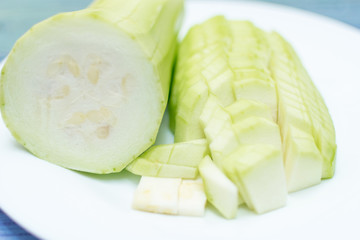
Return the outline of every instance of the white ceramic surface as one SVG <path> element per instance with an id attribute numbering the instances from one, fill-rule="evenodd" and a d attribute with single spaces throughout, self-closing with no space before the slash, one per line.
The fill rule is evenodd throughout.
<path id="1" fill-rule="evenodd" d="M 278 31 L 292 43 L 325 99 L 335 123 L 338 147 L 336 173 L 334 179 L 323 181 L 320 185 L 289 195 L 287 207 L 261 215 L 256 215 L 244 207 L 239 209 L 238 216 L 235 220 L 226 220 L 219 216 L 212 208 L 208 209 L 204 218 L 169 216 L 139 212 L 131 209 L 132 196 L 139 178 L 126 172 L 103 176 L 81 173 L 64 169 L 36 158 L 17 144 L 0 119 L 0 207 L 18 223 L 35 235 L 45 239 L 173 239 L 305 239 L 360 239 L 359 227 L 360 219 L 360 158 L 358 141 L 360 132 L 360 31 L 339 22 L 310 13 L 276 5 L 263 3 L 215 1 L 207 2 L 194 2 L 187 3 L 187 9 L 182 36 L 191 25 L 202 21 L 216 14 L 222 14 L 232 19 L 248 19 L 264 29 Z M 166 120 L 161 129 L 159 142 L 172 142 L 172 137 Z"/>

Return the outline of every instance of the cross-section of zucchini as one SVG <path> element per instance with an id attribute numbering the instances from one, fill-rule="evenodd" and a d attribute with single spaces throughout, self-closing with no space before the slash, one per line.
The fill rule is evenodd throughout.
<path id="1" fill-rule="evenodd" d="M 39 157 L 67 168 L 96 173 L 119 172 L 129 163 L 154 143 L 167 102 L 174 55 L 177 43 L 177 35 L 181 22 L 183 6 L 183 0 L 141 0 L 137 1 L 119 0 L 97 0 L 88 8 L 80 11 L 59 14 L 36 25 L 18 40 L 10 54 L 2 72 L 0 93 L 2 116 L 15 138 L 31 152 Z"/>

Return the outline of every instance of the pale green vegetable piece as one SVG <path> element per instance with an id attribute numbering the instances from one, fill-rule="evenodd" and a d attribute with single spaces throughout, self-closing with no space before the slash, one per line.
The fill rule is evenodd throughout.
<path id="1" fill-rule="evenodd" d="M 127 170 L 138 175 L 159 177 L 188 178 L 195 178 L 197 175 L 197 168 L 201 160 L 209 153 L 207 139 L 199 139 L 185 142 L 171 144 L 157 145 L 153 146 L 146 151 L 139 157 L 127 166 Z"/>
<path id="2" fill-rule="evenodd" d="M 278 125 L 274 123 L 270 114 L 269 108 L 262 108 L 266 114 L 271 117 L 265 118 L 259 117 L 255 115 L 251 117 L 240 118 L 233 124 L 230 118 L 229 113 L 222 108 L 215 97 L 210 97 L 205 107 L 201 116 L 202 123 L 205 127 L 204 132 L 210 142 L 209 148 L 215 164 L 221 169 L 237 184 L 240 194 L 248 206 L 250 208 L 260 213 L 265 212 L 283 206 L 286 201 L 286 182 L 282 159 L 280 134 Z M 248 164 L 248 168 L 255 174 L 247 179 L 247 168 L 241 166 Z M 255 176 L 259 177 L 263 171 L 264 179 L 259 179 L 259 185 L 255 184 Z M 264 200 L 267 198 L 271 198 L 268 203 Z M 246 180 L 245 186 L 241 183 Z M 271 196 L 272 190 L 275 197 Z M 264 191 L 264 195 L 261 195 L 261 191 Z M 239 167 L 239 171 L 235 170 Z M 238 150 L 243 148 L 243 151 Z"/>
<path id="3" fill-rule="evenodd" d="M 188 141 L 196 139 L 205 138 L 203 131 L 200 125 L 199 117 L 205 104 L 208 97 L 208 86 L 202 81 L 190 87 L 188 91 L 184 92 L 184 95 L 180 97 L 184 100 L 180 102 L 178 107 L 179 109 L 175 117 L 176 118 L 175 137 L 175 142 L 181 142 Z"/>
<path id="4" fill-rule="evenodd" d="M 258 213 L 262 213 L 284 206 L 286 203 L 287 196 L 286 181 L 283 165 L 282 154 L 281 150 L 271 145 L 255 144 L 253 145 L 242 145 L 227 158 L 223 162 L 223 169 L 228 177 L 236 184 L 245 202 L 249 208 L 254 210 Z"/>
<path id="5" fill-rule="evenodd" d="M 207 138 L 210 143 L 214 141 L 214 140 L 224 128 L 230 128 L 231 126 L 231 122 L 230 118 L 226 119 L 221 117 L 221 114 L 216 114 L 220 112 L 221 111 L 216 111 L 214 115 L 210 120 L 206 126 L 204 130 L 205 134 Z"/>
<path id="6" fill-rule="evenodd" d="M 239 202 L 239 196 L 237 188 L 222 172 L 212 161 L 210 157 L 206 156 L 202 161 L 199 166 L 199 172 L 202 178 L 204 183 L 205 191 L 208 201 L 226 218 L 235 218 L 237 213 Z"/>
<path id="7" fill-rule="evenodd" d="M 172 144 L 165 144 L 163 145 L 155 145 L 151 147 L 138 157 L 139 158 L 147 159 L 149 161 L 154 162 L 165 163 L 165 164 L 169 162 L 170 157 L 174 148 L 174 145 Z M 135 163 L 137 160 L 136 158 L 131 164 Z"/>
<path id="8" fill-rule="evenodd" d="M 283 167 L 281 139 L 278 125 L 272 121 L 269 108 L 259 107 L 257 103 L 254 108 L 262 109 L 264 111 L 256 110 L 254 116 L 245 115 L 244 118 L 239 117 L 236 122 L 232 123 L 229 112 L 223 109 L 215 97 L 210 95 L 200 118 L 204 127 L 205 134 L 210 142 L 209 148 L 215 164 L 227 174 L 237 185 L 240 192 L 239 196 L 243 198 L 249 208 L 261 213 L 283 206 L 286 202 L 286 180 Z M 259 179 L 258 186 L 254 177 L 259 177 L 263 171 L 263 179 Z M 252 174 L 248 177 L 248 169 L 251 169 Z M 263 115 L 268 117 L 266 118 L 260 117 L 256 115 Z M 268 203 L 265 199 L 269 199 Z"/>
<path id="9" fill-rule="evenodd" d="M 229 25 L 231 29 L 233 37 L 231 52 L 229 54 L 229 62 L 234 72 L 235 76 L 234 82 L 233 82 L 236 99 L 243 99 L 260 101 L 268 105 L 271 110 L 274 121 L 277 121 L 277 99 L 275 86 L 271 77 L 271 73 L 268 69 L 268 65 L 271 53 L 266 37 L 263 31 L 255 26 L 251 22 L 245 21 L 229 21 Z"/>
<path id="10" fill-rule="evenodd" d="M 266 144 L 275 145 L 273 146 L 281 150 L 282 146 L 279 128 L 277 124 L 270 120 L 264 118 L 256 117 L 250 117 L 240 121 L 233 125 L 233 128 L 238 138 L 239 144 Z"/>
<path id="11" fill-rule="evenodd" d="M 190 141 L 171 144 L 156 145 L 151 147 L 146 151 L 137 159 L 132 162 L 129 166 L 136 164 L 138 159 L 145 159 L 148 161 L 158 163 L 175 165 L 193 167 L 197 167 L 204 156 L 208 155 L 208 144 L 206 139 L 199 139 Z"/>
<path id="12" fill-rule="evenodd" d="M 219 16 L 213 18 L 202 24 L 193 27 L 180 45 L 174 80 L 170 97 L 170 107 L 169 105 L 171 126 L 174 129 L 176 142 L 186 141 L 205 137 L 200 123 L 199 117 L 203 109 L 209 94 L 216 94 L 221 104 L 225 106 L 230 104 L 236 99 L 232 87 L 232 82 L 234 77 L 229 64 L 227 55 L 227 51 L 231 46 L 231 34 L 227 22 L 223 17 Z"/>
<path id="13" fill-rule="evenodd" d="M 214 113 L 207 123 L 202 119 L 203 124 L 206 124 L 204 131 L 207 138 L 209 142 L 209 148 L 213 159 L 217 166 L 221 168 L 221 163 L 223 159 L 234 151 L 239 145 L 238 137 L 237 136 L 232 125 L 230 116 L 222 109 L 218 105 L 218 109 Z M 207 111 L 205 107 L 204 112 Z"/>
<path id="14" fill-rule="evenodd" d="M 140 0 L 136 1 L 122 0 L 96 0 L 89 8 L 79 11 L 59 14 L 36 25 L 21 38 L 17 42 L 11 52 L 3 69 L 1 78 L 0 99 L 2 115 L 7 126 L 17 140 L 36 156 L 67 168 L 96 173 L 119 172 L 154 143 L 167 102 L 174 57 L 177 44 L 177 36 L 183 13 L 183 0 Z"/>
<path id="15" fill-rule="evenodd" d="M 210 143 L 212 142 L 223 128 L 230 127 L 232 123 L 231 117 L 220 104 L 218 99 L 214 96 L 210 95 L 208 99 L 200 116 L 200 120 L 201 124 L 204 129 L 203 131 L 204 131 L 206 137 Z"/>
<path id="16" fill-rule="evenodd" d="M 241 144 L 248 144 L 269 143 L 281 147 L 281 143 L 279 131 L 277 124 L 273 122 L 270 109 L 267 105 L 259 102 L 248 100 L 238 100 L 224 109 L 215 96 L 211 95 L 208 99 L 200 118 L 206 136 L 209 141 L 209 145 L 212 157 L 217 165 L 221 168 L 221 160 L 223 159 L 231 153 Z"/>
<path id="17" fill-rule="evenodd" d="M 248 117 L 261 117 L 269 120 L 273 120 L 270 109 L 266 104 L 257 101 L 241 99 L 236 101 L 224 109 L 228 112 L 232 119 L 233 124 L 234 123 L 244 119 Z"/>
<path id="18" fill-rule="evenodd" d="M 231 125 L 227 125 L 218 133 L 214 139 L 209 145 L 210 151 L 211 151 L 211 155 L 216 165 L 220 168 L 221 168 L 222 164 L 222 160 L 224 159 L 239 147 L 239 141 L 234 129 Z"/>
<path id="19" fill-rule="evenodd" d="M 297 191 L 316 184 L 320 183 L 321 179 L 323 159 L 316 145 L 312 136 L 292 126 L 288 131 L 288 135 L 285 139 L 285 143 L 287 147 L 284 153 L 285 168 L 287 180 L 287 188 L 289 192 Z"/>
<path id="20" fill-rule="evenodd" d="M 232 71 L 228 69 L 228 66 L 222 73 L 218 75 L 208 82 L 209 87 L 210 91 L 218 97 L 222 105 L 226 106 L 234 102 L 235 98 L 232 85 L 233 73 Z"/>
<path id="21" fill-rule="evenodd" d="M 219 100 L 214 95 L 210 95 L 207 100 L 205 105 L 200 116 L 200 121 L 203 129 L 204 128 L 208 125 L 209 122 L 212 118 L 215 112 L 216 111 L 221 110 L 219 103 Z M 225 112 L 224 112 L 225 114 L 227 113 Z M 217 114 L 219 114 L 218 112 Z M 226 116 L 225 117 L 226 119 Z"/>
<path id="22" fill-rule="evenodd" d="M 256 117 L 248 117 L 232 125 L 228 124 L 224 125 L 221 130 L 217 132 L 217 133 L 209 145 L 210 151 L 216 165 L 221 168 L 222 164 L 222 160 L 224 159 L 237 149 L 241 145 L 264 144 L 268 144 L 280 149 L 282 148 L 282 144 L 278 125 L 272 121 L 264 118 Z"/>
<path id="23" fill-rule="evenodd" d="M 162 164 L 162 165 L 157 174 L 156 177 L 175 178 L 194 179 L 198 176 L 198 169 L 194 167 L 181 166 L 177 165 L 167 164 Z M 147 174 L 142 174 L 145 175 Z"/>
<path id="24" fill-rule="evenodd" d="M 208 154 L 209 154 L 208 145 L 208 143 L 206 139 L 197 139 L 199 140 L 194 140 L 186 142 L 176 143 L 175 142 L 174 146 L 170 159 L 168 163 L 170 164 L 187 166 L 194 167 L 198 167 L 199 164 L 202 158 Z"/>
<path id="25" fill-rule="evenodd" d="M 336 148 L 335 131 L 329 112 L 322 97 L 303 66 L 300 60 L 291 46 L 277 33 L 270 33 L 269 38 L 273 52 L 270 64 L 270 68 L 277 85 L 279 100 L 279 123 L 282 128 L 283 139 L 285 135 L 289 135 L 288 129 L 293 126 L 313 137 L 315 143 L 321 154 L 323 159 L 322 172 L 321 178 L 330 178 L 334 175 L 335 167 Z M 308 152 L 308 149 L 300 149 L 300 151 Z M 291 138 L 296 138 L 293 136 L 287 136 Z M 308 183 L 312 185 L 316 183 L 316 181 L 313 183 Z"/>
<path id="26" fill-rule="evenodd" d="M 271 72 L 266 68 L 262 68 L 250 67 L 252 68 L 238 69 L 233 69 L 235 75 L 235 79 L 256 79 L 265 80 L 265 81 L 269 79 L 269 76 L 271 76 Z M 249 54 L 251 54 L 250 52 Z"/>
<path id="27" fill-rule="evenodd" d="M 277 97 L 275 85 L 272 81 L 268 81 L 255 79 L 247 79 L 240 81 L 236 81 L 232 84 L 234 84 L 235 93 L 237 99 L 244 99 L 258 101 L 268 105 L 272 111 L 271 113 L 274 121 L 278 120 L 277 119 Z"/>
<path id="28" fill-rule="evenodd" d="M 135 161 L 128 165 L 126 169 L 130 172 L 137 175 L 153 177 L 174 178 L 186 178 L 193 179 L 197 177 L 198 171 L 196 167 L 192 167 L 177 165 L 168 164 L 164 163 L 150 161 L 146 159 L 142 158 L 137 158 Z"/>
<path id="29" fill-rule="evenodd" d="M 195 54 L 188 59 L 187 58 L 185 63 L 181 64 L 181 60 L 183 59 L 183 55 L 179 54 L 177 60 L 177 64 L 175 74 L 173 81 L 173 87 L 171 93 L 170 109 L 170 114 L 176 114 L 171 112 L 172 110 L 176 111 L 178 106 L 178 101 L 179 95 L 183 93 L 187 89 L 199 82 L 206 80 L 200 71 L 222 54 L 223 48 L 220 46 L 215 45 L 214 47 L 210 47 L 210 49 L 205 49 L 209 51 L 202 51 Z M 179 53 L 183 49 L 186 39 L 180 45 Z"/>

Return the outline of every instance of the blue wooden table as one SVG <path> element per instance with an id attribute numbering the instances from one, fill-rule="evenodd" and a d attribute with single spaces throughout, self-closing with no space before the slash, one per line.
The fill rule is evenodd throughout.
<path id="1" fill-rule="evenodd" d="M 93 0 L 4 0 L 0 0 L 0 60 L 4 58 L 7 54 L 16 40 L 19 37 L 34 24 L 59 12 L 75 10 L 86 7 Z M 311 11 L 334 18 L 354 26 L 360 29 L 360 0 L 304 0 L 300 1 L 292 0 L 268 0 L 266 1 L 290 6 Z M 35 240 L 38 239 L 24 230 L 15 223 L 2 211 L 0 205 L 0 240 Z"/>

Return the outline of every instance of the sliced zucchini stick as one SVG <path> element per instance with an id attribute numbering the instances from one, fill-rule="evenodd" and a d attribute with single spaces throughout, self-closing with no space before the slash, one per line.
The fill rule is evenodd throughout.
<path id="1" fill-rule="evenodd" d="M 138 158 L 133 162 L 126 167 L 127 171 L 137 175 L 153 177 L 176 178 L 188 178 L 192 179 L 197 177 L 198 173 L 198 169 L 196 167 L 192 167 L 177 165 L 163 163 L 151 161 L 143 158 Z"/>
<path id="2" fill-rule="evenodd" d="M 293 144 L 299 136 L 296 135 L 300 132 L 304 132 L 299 135 L 306 135 L 307 144 L 295 144 L 299 147 L 292 153 L 287 154 L 293 158 L 286 159 L 285 168 L 290 164 L 295 165 L 290 161 L 299 157 L 304 158 L 308 167 L 309 173 L 302 177 L 314 179 L 313 181 L 301 179 L 297 177 L 298 185 L 294 179 L 293 182 L 297 187 L 288 186 L 290 191 L 295 191 L 305 187 L 301 181 L 308 182 L 308 186 L 318 183 L 321 178 L 330 178 L 334 175 L 335 167 L 336 144 L 335 139 L 335 130 L 328 110 L 323 99 L 302 64 L 292 47 L 277 33 L 270 33 L 269 38 L 273 52 L 270 64 L 270 69 L 277 85 L 279 102 L 279 122 L 285 147 L 289 151 L 288 144 Z M 318 155 L 316 147 L 321 154 L 323 161 L 321 170 L 318 166 Z M 295 178 L 288 175 L 288 178 Z M 288 130 L 297 128 L 297 130 Z M 295 169 L 289 172 L 297 171 Z M 295 154 L 299 155 L 296 158 Z"/>
<path id="3" fill-rule="evenodd" d="M 248 207 L 258 213 L 262 213 L 282 207 L 286 204 L 287 195 L 286 182 L 283 165 L 282 153 L 280 149 L 268 144 L 254 144 L 250 145 L 240 145 L 239 148 L 223 161 L 223 168 L 226 174 L 237 186 L 241 194 L 241 195 Z"/>
<path id="4" fill-rule="evenodd" d="M 202 161 L 199 166 L 199 171 L 204 183 L 205 190 L 208 201 L 226 218 L 235 218 L 237 214 L 239 202 L 239 198 L 238 189 L 212 161 L 210 157 L 206 156 Z"/>
<path id="5" fill-rule="evenodd" d="M 127 170 L 138 175 L 160 177 L 189 178 L 195 178 L 198 172 L 197 168 L 201 160 L 209 153 L 207 141 L 206 139 L 199 139 L 186 142 L 172 144 L 158 145 L 152 147 L 146 151 L 139 157 L 137 159 L 127 166 Z"/>
<path id="6" fill-rule="evenodd" d="M 175 77 L 170 98 L 170 105 L 171 125 L 175 132 L 175 141 L 178 142 L 201 138 L 205 138 L 199 119 L 207 99 L 210 93 L 216 94 L 224 106 L 231 104 L 236 99 L 232 87 L 233 74 L 228 63 L 227 50 L 230 46 L 231 38 L 230 29 L 226 21 L 223 17 L 215 17 L 203 24 L 193 27 L 187 35 L 180 46 L 176 68 Z"/>

